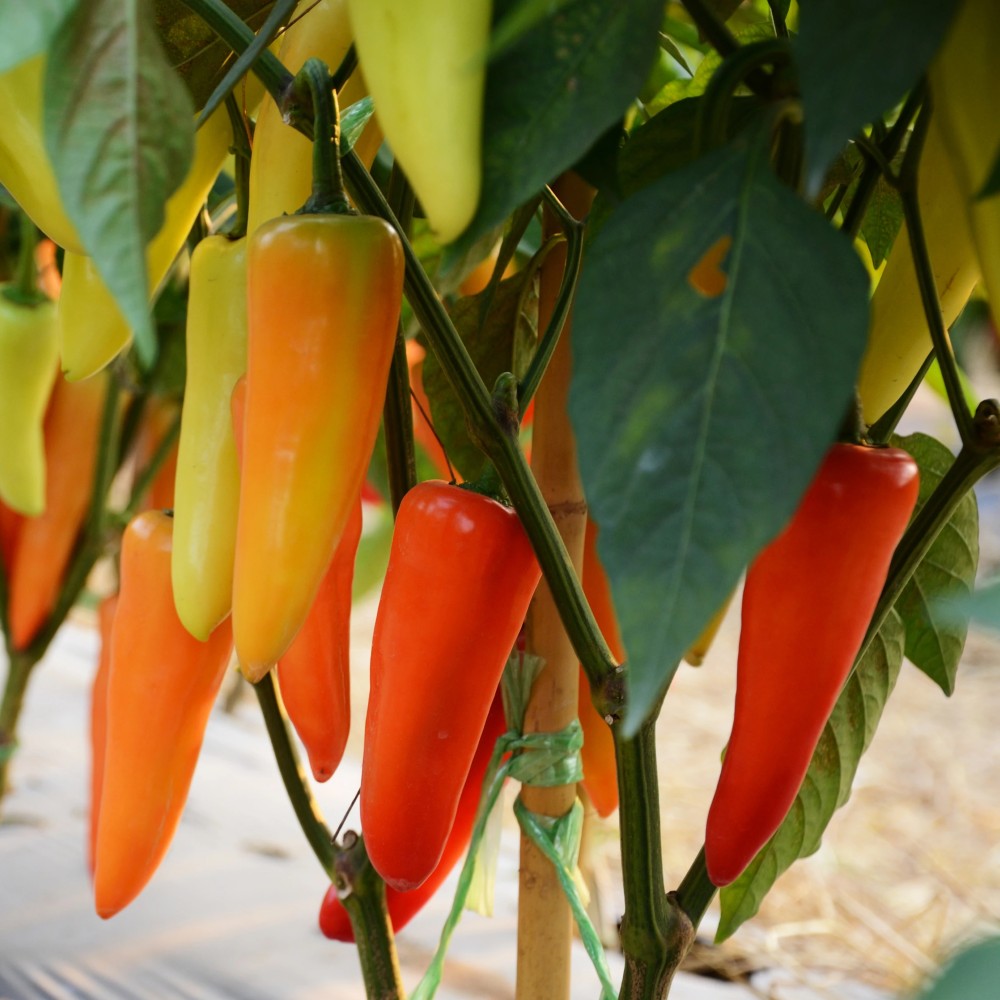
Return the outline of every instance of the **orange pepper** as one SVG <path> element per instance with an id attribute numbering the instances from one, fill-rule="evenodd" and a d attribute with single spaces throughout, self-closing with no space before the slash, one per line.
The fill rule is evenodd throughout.
<path id="1" fill-rule="evenodd" d="M 9 621 L 12 643 L 17 650 L 25 648 L 44 624 L 56 603 L 77 537 L 86 517 L 92 494 L 101 422 L 108 388 L 108 376 L 102 375 L 84 382 L 71 383 L 60 377 L 56 379 L 45 420 L 44 429 L 48 472 L 46 486 L 46 506 L 42 515 L 22 519 L 12 552 L 9 574 Z"/>
<path id="2" fill-rule="evenodd" d="M 92 877 L 94 872 L 98 820 L 103 780 L 106 733 L 108 680 L 111 645 L 111 633 L 119 595 L 113 594 L 103 599 L 98 608 L 98 625 L 100 646 L 98 664 L 92 683 L 90 721 L 91 776 L 90 787 L 90 807 L 88 833 L 88 868 Z"/>
<path id="3" fill-rule="evenodd" d="M 180 820 L 210 714 L 230 660 L 233 639 L 227 618 L 203 644 L 191 636 L 181 623 L 174 607 L 171 580 L 172 517 L 160 511 L 145 511 L 134 517 L 122 538 L 120 593 L 112 631 L 108 679 L 105 754 L 95 850 L 94 889 L 96 913 L 106 919 L 120 911 L 141 892 L 163 859 Z"/>
<path id="4" fill-rule="evenodd" d="M 269 220 L 251 236 L 248 259 L 248 359 L 243 458 L 235 555 L 232 614 L 235 644 L 242 671 L 251 682 L 257 682 L 286 651 L 305 620 L 364 482 L 380 419 L 401 304 L 404 263 L 401 245 L 395 231 L 381 220 L 365 216 L 305 214 Z"/>

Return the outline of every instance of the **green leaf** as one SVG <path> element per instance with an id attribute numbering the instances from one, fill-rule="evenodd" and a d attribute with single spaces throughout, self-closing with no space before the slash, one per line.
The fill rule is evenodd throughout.
<path id="1" fill-rule="evenodd" d="M 848 800 L 860 759 L 871 743 L 885 705 L 897 680 L 903 657 L 904 629 L 898 615 L 890 612 L 841 694 L 823 731 L 801 788 L 788 814 L 780 827 L 739 878 L 720 892 L 721 914 L 716 940 L 721 941 L 732 935 L 742 923 L 756 914 L 763 899 L 776 881 L 798 858 L 809 856 L 819 848 L 823 834 L 834 812 Z"/>
<path id="2" fill-rule="evenodd" d="M 30 0 L 32 2 L 8 3 L 3 6 L 3 31 L 0 35 L 0 72 L 6 71 L 30 57 L 46 50 L 53 35 L 76 5 L 79 0 Z"/>
<path id="3" fill-rule="evenodd" d="M 996 994 L 997 985 L 1000 981 L 1000 938 L 990 938 L 971 946 L 953 958 L 936 981 L 919 996 L 918 1000 L 982 1000 Z"/>
<path id="4" fill-rule="evenodd" d="M 749 560 L 786 524 L 836 432 L 850 400 L 868 326 L 868 277 L 848 241 L 773 176 L 768 161 L 768 129 L 762 129 L 649 185 L 614 208 L 586 250 L 575 309 L 574 372 L 569 401 L 587 500 L 601 529 L 600 554 L 612 584 L 628 659 L 629 704 L 623 730 L 631 735 L 659 701 L 683 653 L 733 589 Z M 704 262 L 722 250 L 718 274 Z"/>
<path id="5" fill-rule="evenodd" d="M 185 86 L 169 64 L 155 31 L 148 4 L 140 0 L 82 0 L 53 38 L 45 79 L 45 137 L 67 213 L 134 333 L 136 348 L 144 365 L 151 364 L 157 348 L 150 318 L 145 246 L 163 225 L 165 201 L 182 182 L 193 158 L 193 105 Z"/>
<path id="6" fill-rule="evenodd" d="M 952 17 L 957 0 L 882 0 L 876 4 L 866 0 L 814 0 L 801 6 L 799 33 L 795 45 L 805 117 L 806 189 L 811 196 L 820 191 L 825 172 L 840 149 L 867 124 L 891 109 L 917 82 L 939 46 Z"/>
<path id="7" fill-rule="evenodd" d="M 886 258 L 903 224 L 903 214 L 902 201 L 898 191 L 880 175 L 861 226 L 861 231 L 871 255 L 873 264 L 877 269 Z"/>
<path id="8" fill-rule="evenodd" d="M 504 54 L 488 66 L 484 113 L 482 197 L 474 220 L 453 247 L 457 255 L 482 234 L 500 224 L 513 211 L 584 154 L 603 131 L 622 116 L 642 84 L 658 52 L 658 31 L 663 10 L 662 0 L 626 0 L 610 4 L 602 0 L 575 0 L 531 25 Z M 520 0 L 497 0 L 496 21 L 501 25 Z"/>
<path id="9" fill-rule="evenodd" d="M 500 374 L 511 371 L 519 378 L 525 374 L 537 333 L 537 292 L 536 269 L 529 267 L 497 284 L 492 302 L 489 287 L 477 295 L 459 299 L 451 311 L 452 320 L 487 387 L 491 387 Z M 453 466 L 467 481 L 476 479 L 484 470 L 486 459 L 469 437 L 462 408 L 433 351 L 429 350 L 423 364 L 423 384 L 430 402 L 432 423 Z"/>
<path id="10" fill-rule="evenodd" d="M 979 554 L 979 522 L 977 501 L 973 491 L 968 492 L 934 541 L 894 606 L 906 626 L 906 656 L 950 696 L 954 690 L 956 673 L 967 635 L 967 622 L 942 611 L 938 603 L 969 596 L 974 586 Z M 948 448 L 928 435 L 917 433 L 894 439 L 893 444 L 903 448 L 913 456 L 920 468 L 920 489 L 916 509 L 921 508 L 955 459 Z"/>

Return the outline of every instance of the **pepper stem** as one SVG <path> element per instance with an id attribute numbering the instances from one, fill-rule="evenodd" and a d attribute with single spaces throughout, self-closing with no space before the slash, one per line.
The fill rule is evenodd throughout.
<path id="1" fill-rule="evenodd" d="M 309 58 L 295 78 L 291 92 L 292 100 L 305 104 L 307 94 L 311 101 L 313 124 L 313 183 L 312 192 L 299 214 L 353 214 L 344 186 L 339 156 L 340 132 L 339 110 L 336 91 L 331 87 L 331 78 L 326 64 L 316 58 Z"/>

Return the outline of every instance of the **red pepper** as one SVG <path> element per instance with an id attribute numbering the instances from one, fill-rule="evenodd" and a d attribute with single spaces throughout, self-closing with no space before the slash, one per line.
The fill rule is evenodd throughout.
<path id="1" fill-rule="evenodd" d="M 370 695 L 366 724 L 360 802 L 362 831 L 371 862 L 388 884 L 402 890 L 414 889 L 427 879 L 441 859 L 490 704 L 541 573 L 517 512 L 483 495 L 439 481 L 427 481 L 411 489 L 400 505 L 373 634 Z"/>
<path id="2" fill-rule="evenodd" d="M 416 915 L 431 898 L 465 854 L 471 839 L 486 771 L 497 740 L 505 733 L 507 728 L 499 687 L 494 698 L 459 800 L 454 822 L 438 865 L 419 887 L 410 891 L 401 891 L 390 886 L 386 890 L 386 903 L 393 931 L 398 932 Z M 329 939 L 352 943 L 356 938 L 347 912 L 340 899 L 336 885 L 330 885 L 322 903 L 319 916 L 320 931 Z"/>
<path id="3" fill-rule="evenodd" d="M 798 792 L 823 729 L 860 648 L 887 575 L 892 554 L 907 525 L 917 498 L 919 478 L 916 462 L 903 450 L 838 444 L 829 451 L 789 525 L 756 557 L 747 574 L 743 596 L 734 723 L 719 782 L 708 814 L 705 851 L 708 874 L 715 886 L 724 886 L 736 879 L 782 823 Z"/>
<path id="4" fill-rule="evenodd" d="M 600 816 L 607 817 L 617 808 L 619 800 L 614 740 L 612 730 L 596 709 L 590 696 L 589 680 L 581 667 L 578 694 L 578 716 L 583 730 L 584 740 L 581 756 L 584 774 L 583 785 Z M 596 547 L 598 528 L 593 520 L 588 519 L 586 527 L 581 583 L 592 612 L 612 655 L 619 664 L 625 661 L 625 653 L 609 584 Z"/>
<path id="5" fill-rule="evenodd" d="M 95 909 L 105 919 L 120 911 L 141 892 L 165 855 L 180 820 L 210 714 L 230 660 L 232 640 L 229 618 L 217 627 L 204 644 L 191 636 L 179 620 L 174 605 L 171 580 L 172 517 L 160 511 L 145 511 L 131 520 L 122 538 L 120 594 L 111 633 L 111 657 L 108 678 L 105 752 L 95 851 L 94 881 Z"/>

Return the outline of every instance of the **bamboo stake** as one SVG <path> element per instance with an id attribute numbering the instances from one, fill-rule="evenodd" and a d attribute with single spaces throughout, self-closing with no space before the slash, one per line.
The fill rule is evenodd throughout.
<path id="1" fill-rule="evenodd" d="M 529 839 L 521 837 L 516 1000 L 558 1000 L 569 997 L 572 915 L 551 865 Z M 532 440 L 532 470 L 575 568 L 580 574 L 587 508 L 577 466 L 575 441 L 566 411 L 571 365 L 569 319 L 537 395 Z M 562 624 L 551 594 L 543 579 L 528 615 L 527 648 L 544 659 L 545 665 L 534 686 L 525 719 L 525 732 L 553 732 L 568 726 L 576 716 L 579 662 Z M 561 816 L 571 808 L 577 795 L 575 785 L 546 788 L 523 786 L 520 796 L 526 807 L 540 815 Z M 560 285 L 565 259 L 564 244 L 552 250 L 540 270 L 539 330 L 546 327 Z M 553 185 L 555 193 L 573 215 L 580 219 L 589 209 L 594 191 L 575 175 L 566 174 Z M 546 234 L 559 231 L 556 221 L 547 210 L 543 224 Z"/>

